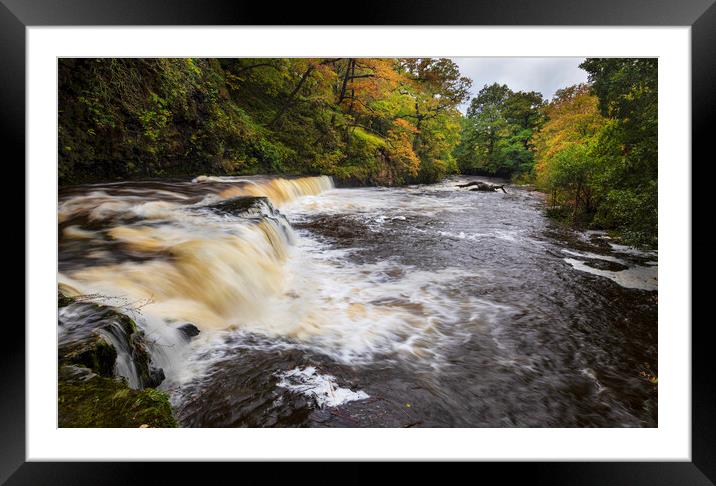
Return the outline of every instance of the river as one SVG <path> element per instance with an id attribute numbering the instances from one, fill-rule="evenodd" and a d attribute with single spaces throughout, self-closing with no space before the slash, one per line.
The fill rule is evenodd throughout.
<path id="1" fill-rule="evenodd" d="M 159 388 L 168 392 L 178 420 L 183 427 L 296 426 L 337 427 L 657 427 L 657 254 L 618 245 L 605 233 L 570 229 L 545 218 L 542 194 L 508 184 L 506 192 L 473 192 L 456 184 L 485 178 L 454 177 L 437 184 L 394 188 L 335 188 L 329 178 L 201 177 L 191 180 L 140 181 L 61 188 L 59 198 L 59 282 L 64 291 L 121 309 L 135 319 L 150 340 L 152 360 L 167 376 Z M 92 321 L 85 304 L 79 303 L 60 309 L 60 326 Z M 198 336 L 186 336 L 187 322 L 199 329 Z"/>

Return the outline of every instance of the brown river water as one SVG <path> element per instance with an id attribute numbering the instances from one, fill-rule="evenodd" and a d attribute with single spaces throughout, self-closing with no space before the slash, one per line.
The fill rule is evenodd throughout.
<path id="1" fill-rule="evenodd" d="M 298 426 L 349 427 L 657 427 L 657 374 L 657 254 L 618 245 L 604 233 L 568 229 L 545 218 L 543 195 L 524 188 L 506 185 L 507 192 L 473 192 L 455 185 L 479 178 L 455 177 L 437 184 L 394 188 L 335 188 L 330 178 L 202 177 L 191 180 L 136 181 L 61 188 L 59 200 L 59 283 L 65 292 L 117 308 L 134 318 L 149 339 L 152 361 L 167 376 L 159 387 L 169 393 L 178 422 L 184 427 Z M 90 305 L 78 303 L 60 309 L 59 330 L 93 321 Z M 131 367 L 118 365 L 115 371 L 133 383 Z M 180 329 L 190 323 L 201 332 L 190 338 Z"/>

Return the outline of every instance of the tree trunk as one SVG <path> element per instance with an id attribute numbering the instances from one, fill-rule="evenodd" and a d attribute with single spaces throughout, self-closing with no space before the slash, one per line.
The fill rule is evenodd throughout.
<path id="1" fill-rule="evenodd" d="M 351 82 L 351 102 L 349 106 L 348 114 L 352 114 L 354 106 L 355 98 L 355 93 L 354 84 L 355 83 Z M 354 59 L 351 68 L 351 76 L 350 78 L 352 81 L 355 77 L 355 67 L 356 63 Z"/>
<path id="2" fill-rule="evenodd" d="M 416 98 L 415 104 L 416 132 L 414 136 L 413 143 L 413 150 L 418 156 L 422 140 L 421 139 L 421 128 L 423 120 L 423 115 L 421 115 L 418 102 Z"/>
<path id="3" fill-rule="evenodd" d="M 578 210 L 581 200 L 580 196 L 581 194 L 581 183 L 577 185 L 575 196 L 575 201 L 572 218 L 575 218 L 577 214 Z"/>
<path id="4" fill-rule="evenodd" d="M 289 97 L 280 110 L 276 115 L 269 125 L 271 128 L 275 127 L 276 123 L 280 120 L 287 110 L 292 104 L 296 96 L 306 80 L 314 69 L 314 65 L 309 65 L 309 66 L 302 76 L 299 82 L 289 96 Z"/>
<path id="5" fill-rule="evenodd" d="M 464 184 L 458 184 L 457 187 L 465 188 L 466 187 L 472 187 L 471 191 L 495 192 L 498 190 L 502 190 L 503 193 L 507 193 L 503 185 L 496 185 L 487 183 L 480 181 L 475 181 Z"/>
<path id="6" fill-rule="evenodd" d="M 349 78 L 350 78 L 351 66 L 354 65 L 354 60 L 348 57 L 346 65 L 346 71 L 343 79 L 341 88 L 339 96 L 337 103 L 340 107 L 340 105 L 345 98 L 346 90 Z"/>

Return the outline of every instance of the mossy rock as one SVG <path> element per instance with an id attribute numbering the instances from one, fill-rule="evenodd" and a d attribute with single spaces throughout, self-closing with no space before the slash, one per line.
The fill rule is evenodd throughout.
<path id="1" fill-rule="evenodd" d="M 64 353 L 60 358 L 60 363 L 69 363 L 81 365 L 90 369 L 100 375 L 106 377 L 113 377 L 115 364 L 117 356 L 117 352 L 113 346 L 97 333 L 93 333 L 91 337 L 82 341 L 74 343 L 69 346 L 69 350 L 65 349 Z"/>
<path id="2" fill-rule="evenodd" d="M 156 428 L 172 428 L 177 426 L 167 394 L 152 388 L 141 390 L 135 390 L 128 387 L 126 380 L 96 376 L 89 369 L 70 366 L 63 366 L 60 371 L 58 402 L 58 426 L 68 428 L 94 428 L 98 427 L 133 428 L 142 426 Z"/>
<path id="3" fill-rule="evenodd" d="M 73 298 L 71 303 L 79 307 L 75 310 L 81 315 L 75 323 L 67 324 L 59 340 L 59 365 L 69 365 L 74 364 L 86 367 L 103 377 L 115 377 L 118 352 L 127 355 L 136 373 L 132 373 L 132 388 L 156 387 L 164 380 L 164 374 L 162 370 L 153 366 L 144 333 L 138 327 L 133 319 L 111 307 L 88 302 L 78 302 Z M 58 291 L 58 304 L 65 296 Z"/>
<path id="4" fill-rule="evenodd" d="M 64 295 L 62 292 L 58 291 L 58 307 L 60 308 L 65 307 L 69 305 L 74 302 L 75 302 L 75 299 L 71 297 Z"/>

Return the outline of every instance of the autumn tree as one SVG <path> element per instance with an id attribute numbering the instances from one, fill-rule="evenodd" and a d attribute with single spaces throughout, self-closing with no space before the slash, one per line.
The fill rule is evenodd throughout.
<path id="1" fill-rule="evenodd" d="M 402 83 L 400 92 L 408 101 L 400 111 L 402 119 L 410 121 L 416 128 L 412 146 L 422 162 L 420 180 L 425 181 L 434 180 L 452 172 L 457 172 L 458 168 L 452 151 L 459 138 L 459 121 L 461 117 L 458 108 L 469 96 L 469 92 L 472 82 L 469 78 L 462 76 L 457 65 L 452 60 L 445 58 L 434 59 L 430 58 L 410 58 L 398 60 L 398 71 L 405 76 L 406 82 Z"/>
<path id="2" fill-rule="evenodd" d="M 592 151 L 599 135 L 608 122 L 600 113 L 598 107 L 598 99 L 592 95 L 590 87 L 584 83 L 556 91 L 554 98 L 544 110 L 548 120 L 534 138 L 534 149 L 536 156 L 535 174 L 537 186 L 548 193 L 553 207 L 565 206 L 569 208 L 571 217 L 575 218 L 580 213 L 592 214 L 596 207 L 599 188 L 595 182 L 601 168 L 592 155 Z"/>

